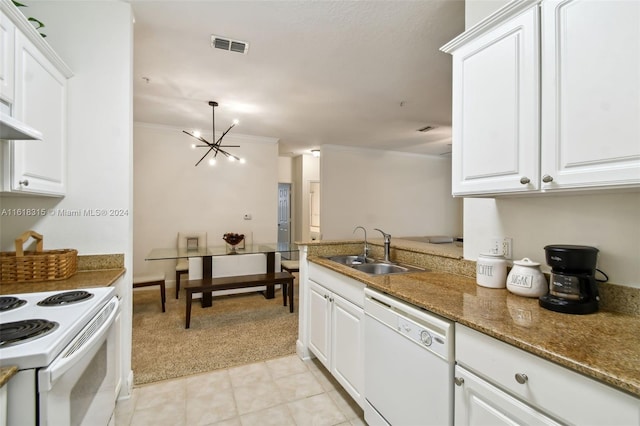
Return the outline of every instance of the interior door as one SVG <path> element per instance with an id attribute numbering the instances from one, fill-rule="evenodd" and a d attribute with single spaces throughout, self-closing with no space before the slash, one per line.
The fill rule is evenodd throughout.
<path id="1" fill-rule="evenodd" d="M 290 230 L 291 226 L 291 184 L 287 183 L 278 183 L 278 243 L 291 243 L 291 234 Z"/>

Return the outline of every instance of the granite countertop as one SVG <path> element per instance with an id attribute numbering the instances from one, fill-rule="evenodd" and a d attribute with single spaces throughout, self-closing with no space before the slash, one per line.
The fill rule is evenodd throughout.
<path id="1" fill-rule="evenodd" d="M 0 367 L 0 387 L 4 386 L 18 371 L 18 367 L 16 366 L 9 366 L 7 367 Z"/>
<path id="2" fill-rule="evenodd" d="M 93 270 L 83 270 L 64 280 L 17 283 L 0 284 L 0 294 L 14 294 L 38 292 L 51 291 L 62 291 L 82 288 L 105 287 L 114 284 L 117 279 L 124 274 L 125 268 L 115 268 L 117 269 Z"/>
<path id="3" fill-rule="evenodd" d="M 587 315 L 572 315 L 554 312 L 539 307 L 537 298 L 527 298 L 515 295 L 504 289 L 494 289 L 478 286 L 473 278 L 438 271 L 376 276 L 372 276 L 312 254 L 308 260 L 358 280 L 373 288 L 472 328 L 529 352 L 640 397 L 640 317 L 616 312 L 601 311 Z"/>

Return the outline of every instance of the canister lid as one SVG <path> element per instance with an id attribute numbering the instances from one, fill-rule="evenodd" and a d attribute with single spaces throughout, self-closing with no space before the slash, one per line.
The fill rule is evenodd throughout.
<path id="1" fill-rule="evenodd" d="M 529 266 L 533 267 L 542 265 L 538 262 L 535 262 L 531 260 L 528 258 L 522 258 L 524 259 L 512 261 L 514 264 L 520 266 Z"/>
<path id="2" fill-rule="evenodd" d="M 479 256 L 489 257 L 491 258 L 504 259 L 504 257 L 502 254 L 490 253 L 480 253 Z"/>

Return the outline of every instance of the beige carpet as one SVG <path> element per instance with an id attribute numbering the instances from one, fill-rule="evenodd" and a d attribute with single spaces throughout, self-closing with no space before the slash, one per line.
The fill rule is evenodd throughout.
<path id="1" fill-rule="evenodd" d="M 297 278 L 296 280 L 295 313 L 289 313 L 289 307 L 282 306 L 282 293 L 278 289 L 274 299 L 265 299 L 262 294 L 252 293 L 238 295 L 215 297 L 211 308 L 202 308 L 198 300 L 193 304 L 190 329 L 185 329 L 185 296 L 183 292 L 177 301 L 173 289 L 167 289 L 166 313 L 161 312 L 160 297 L 157 288 L 134 292 L 133 310 L 132 365 L 136 385 L 205 372 L 294 354 L 298 332 Z"/>

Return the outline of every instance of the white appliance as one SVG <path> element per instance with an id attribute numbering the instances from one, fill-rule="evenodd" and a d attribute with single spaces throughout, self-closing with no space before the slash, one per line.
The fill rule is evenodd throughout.
<path id="1" fill-rule="evenodd" d="M 117 361 L 115 319 L 119 312 L 119 301 L 112 286 L 77 290 L 28 293 L 0 296 L 0 366 L 18 365 L 19 371 L 8 383 L 7 424 L 12 425 L 37 425 L 41 426 L 78 425 L 108 425 L 115 407 Z"/>
<path id="2" fill-rule="evenodd" d="M 365 314 L 365 420 L 369 426 L 453 425 L 454 377 L 454 329 L 453 322 L 423 310 L 416 308 L 385 294 L 366 287 L 364 308 Z"/>

